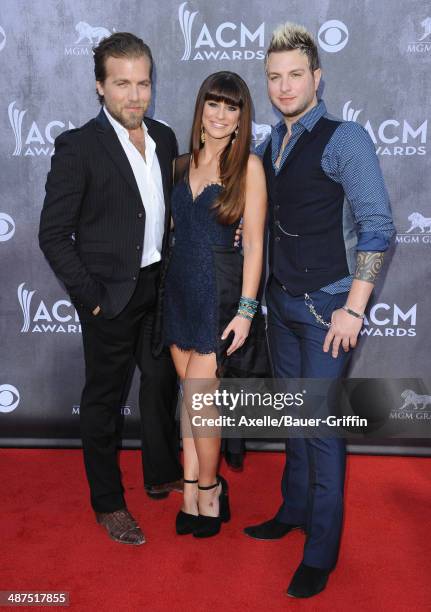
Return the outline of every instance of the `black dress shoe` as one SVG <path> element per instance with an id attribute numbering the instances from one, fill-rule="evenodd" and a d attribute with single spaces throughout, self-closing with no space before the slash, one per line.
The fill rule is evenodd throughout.
<path id="1" fill-rule="evenodd" d="M 244 457 L 244 453 L 237 453 L 231 452 L 226 450 L 224 454 L 225 460 L 228 467 L 234 471 L 242 471 L 243 469 Z"/>
<path id="2" fill-rule="evenodd" d="M 303 525 L 294 525 L 281 522 L 274 518 L 258 525 L 247 527 L 243 530 L 245 534 L 253 538 L 261 540 L 276 540 L 281 538 L 288 534 L 290 531 L 303 528 Z"/>
<path id="3" fill-rule="evenodd" d="M 145 543 L 145 537 L 137 522 L 126 508 L 125 508 L 112 512 L 95 512 L 97 522 L 105 528 L 110 538 L 115 541 L 121 543 L 133 545 L 141 545 Z"/>
<path id="4" fill-rule="evenodd" d="M 175 481 L 166 483 L 158 485 L 148 485 L 144 487 L 148 496 L 153 499 L 157 499 L 157 500 L 166 498 L 172 492 L 183 492 L 183 479 Z"/>
<path id="5" fill-rule="evenodd" d="M 183 535 L 192 534 L 197 527 L 199 522 L 199 516 L 187 513 L 181 510 L 177 513 L 176 520 L 176 533 L 179 535 Z"/>
<path id="6" fill-rule="evenodd" d="M 309 598 L 323 591 L 326 586 L 330 571 L 331 570 L 312 567 L 301 563 L 297 569 L 288 588 L 287 593 L 289 596 L 297 598 Z"/>
<path id="7" fill-rule="evenodd" d="M 191 534 L 197 526 L 199 518 L 198 515 L 191 514 L 180 510 L 176 516 L 176 533 L 179 535 L 184 535 Z M 198 484 L 198 480 L 183 479 L 183 482 L 187 484 Z"/>

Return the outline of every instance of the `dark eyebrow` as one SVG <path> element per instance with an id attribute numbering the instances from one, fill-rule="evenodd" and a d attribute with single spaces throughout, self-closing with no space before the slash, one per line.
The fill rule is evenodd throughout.
<path id="1" fill-rule="evenodd" d="M 130 80 L 123 78 L 119 77 L 121 78 L 114 79 L 113 82 L 114 84 L 117 83 L 121 82 L 126 83 L 130 83 Z M 151 79 L 144 79 L 140 81 L 138 82 L 140 83 L 151 83 Z"/>
<path id="2" fill-rule="evenodd" d="M 289 71 L 289 75 L 290 73 L 299 72 L 303 73 L 305 72 L 305 68 L 301 68 L 297 67 L 299 68 L 295 68 Z M 267 72 L 267 76 L 271 76 L 275 75 L 280 76 L 281 74 L 281 73 L 274 71 L 270 71 L 272 72 Z"/>

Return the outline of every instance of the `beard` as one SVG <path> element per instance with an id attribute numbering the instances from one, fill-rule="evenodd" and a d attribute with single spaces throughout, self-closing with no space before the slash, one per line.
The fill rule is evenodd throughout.
<path id="1" fill-rule="evenodd" d="M 128 115 L 123 111 L 123 114 L 117 112 L 106 105 L 106 107 L 111 116 L 121 124 L 125 129 L 129 130 L 133 130 L 139 128 L 142 124 L 146 108 L 142 108 L 142 113 L 135 113 Z"/>
<path id="2" fill-rule="evenodd" d="M 312 107 L 314 96 L 313 97 L 309 99 L 304 101 L 300 106 L 293 110 L 288 112 L 284 112 L 283 109 L 277 106 L 278 109 L 285 118 L 294 118 L 300 115 L 304 114 L 304 112 L 308 109 Z"/>

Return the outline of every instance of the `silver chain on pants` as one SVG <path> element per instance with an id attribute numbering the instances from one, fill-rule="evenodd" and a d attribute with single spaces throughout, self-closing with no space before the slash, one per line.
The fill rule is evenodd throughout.
<path id="1" fill-rule="evenodd" d="M 304 301 L 311 314 L 312 314 L 317 322 L 328 328 L 331 326 L 331 323 L 324 320 L 321 315 L 317 312 L 314 306 L 314 304 L 310 296 L 306 293 L 304 295 Z"/>

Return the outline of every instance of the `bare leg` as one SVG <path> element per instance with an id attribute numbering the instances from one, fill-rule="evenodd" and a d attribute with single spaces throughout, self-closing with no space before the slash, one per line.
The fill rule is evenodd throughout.
<path id="1" fill-rule="evenodd" d="M 182 399 L 181 414 L 181 424 L 183 432 L 182 439 L 183 453 L 184 475 L 184 480 L 198 480 L 199 472 L 199 464 L 194 441 L 190 433 L 184 433 L 191 431 L 191 425 L 188 413 L 184 406 L 184 402 Z M 189 514 L 198 515 L 198 493 L 197 484 L 192 484 L 184 482 L 182 510 Z M 182 351 L 174 345 L 170 347 L 172 357 L 178 376 L 182 382 L 185 378 L 187 366 L 191 355 L 191 351 Z"/>
<path id="2" fill-rule="evenodd" d="M 193 439 L 198 459 L 199 473 L 199 485 L 204 486 L 209 486 L 216 482 L 217 469 L 220 457 L 220 451 L 221 439 L 220 435 L 214 435 L 211 437 L 202 437 L 196 434 Z M 185 380 L 199 379 L 210 380 L 216 382 L 216 361 L 215 352 L 205 356 L 192 351 L 188 361 L 185 376 Z M 221 484 L 220 486 L 209 490 L 199 490 L 198 499 L 199 513 L 208 516 L 219 516 L 219 496 L 221 489 Z"/>

